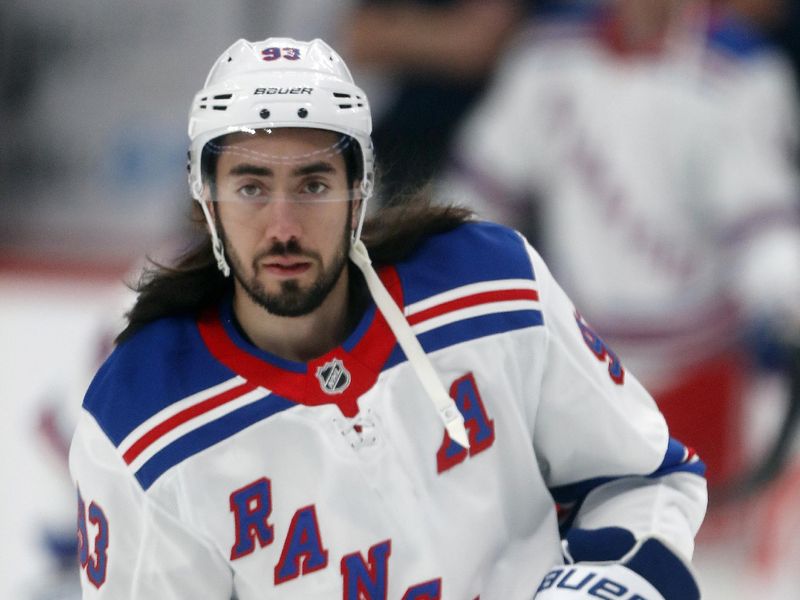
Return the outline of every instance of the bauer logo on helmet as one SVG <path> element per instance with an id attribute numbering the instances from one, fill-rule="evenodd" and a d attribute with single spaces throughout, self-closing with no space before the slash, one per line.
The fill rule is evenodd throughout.
<path id="1" fill-rule="evenodd" d="M 255 88 L 254 95 L 268 95 L 277 94 L 281 95 L 292 94 L 312 94 L 314 88 L 306 87 L 280 88 L 275 87 L 263 88 L 265 87 Z"/>

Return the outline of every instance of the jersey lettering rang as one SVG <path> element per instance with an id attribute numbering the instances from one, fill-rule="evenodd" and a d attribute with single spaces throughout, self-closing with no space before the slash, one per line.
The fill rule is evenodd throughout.
<path id="1" fill-rule="evenodd" d="M 533 250 L 514 231 L 490 224 L 470 224 L 426 240 L 410 258 L 380 272 L 464 417 L 471 447 L 467 450 L 452 442 L 380 313 L 372 306 L 346 342 L 309 364 L 287 361 L 252 347 L 233 326 L 230 300 L 197 317 L 176 317 L 155 322 L 117 348 L 91 384 L 71 451 L 71 469 L 79 491 L 79 526 L 86 597 L 237 598 L 409 598 L 528 598 L 551 566 L 560 560 L 559 534 L 552 493 L 564 502 L 574 501 L 601 480 L 631 474 L 671 477 L 698 471 L 676 442 L 668 443 L 667 429 L 649 397 L 628 372 L 621 383 L 609 376 L 609 365 L 586 341 L 574 309 Z"/>

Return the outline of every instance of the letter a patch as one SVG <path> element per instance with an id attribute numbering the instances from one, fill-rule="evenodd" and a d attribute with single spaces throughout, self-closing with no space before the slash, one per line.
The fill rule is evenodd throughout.
<path id="1" fill-rule="evenodd" d="M 463 448 L 451 439 L 445 430 L 443 441 L 437 454 L 437 472 L 441 473 L 464 461 L 468 456 L 472 457 L 490 447 L 495 440 L 494 421 L 489 419 L 472 372 L 454 381 L 450 389 L 450 394 L 464 418 L 469 438 L 470 450 Z"/>

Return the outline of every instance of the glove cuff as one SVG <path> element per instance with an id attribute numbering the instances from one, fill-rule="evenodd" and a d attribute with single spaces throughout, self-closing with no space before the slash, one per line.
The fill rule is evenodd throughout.
<path id="1" fill-rule="evenodd" d="M 645 600 L 671 600 L 661 595 L 659 591 L 645 579 L 622 564 L 609 564 L 603 565 L 580 563 L 572 565 L 565 565 L 553 568 L 544 578 L 535 595 L 533 600 L 575 600 L 600 598 L 604 599 Z"/>
<path id="2" fill-rule="evenodd" d="M 615 598 L 628 598 L 623 592 L 616 596 L 611 590 L 613 585 L 628 586 L 636 583 L 635 574 L 652 588 L 647 596 L 634 587 L 629 590 L 638 593 L 643 599 L 650 600 L 653 592 L 658 594 L 655 598 L 666 600 L 698 600 L 701 594 L 690 566 L 662 541 L 653 537 L 638 540 L 626 529 L 612 527 L 593 530 L 573 529 L 568 533 L 564 542 L 564 552 L 568 565 L 554 568 L 541 583 L 549 589 L 555 584 L 555 589 L 567 590 L 594 572 L 594 576 L 586 581 L 580 589 L 590 597 Z M 610 579 L 609 590 L 601 587 L 593 592 L 589 591 L 604 578 Z M 631 574 L 614 569 L 614 577 L 623 577 L 619 581 L 611 576 L 610 567 L 620 567 Z M 579 567 L 583 576 L 579 578 L 578 571 L 569 572 Z M 581 594 L 563 597 L 581 598 Z M 637 598 L 634 593 L 630 598 Z"/>

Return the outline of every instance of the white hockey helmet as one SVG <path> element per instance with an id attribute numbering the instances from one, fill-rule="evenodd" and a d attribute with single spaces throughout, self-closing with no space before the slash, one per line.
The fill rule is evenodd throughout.
<path id="1" fill-rule="evenodd" d="M 256 42 L 240 39 L 230 46 L 214 63 L 201 90 L 196 94 L 190 109 L 188 132 L 190 138 L 189 163 L 189 184 L 192 195 L 201 205 L 209 225 L 216 258 L 221 270 L 227 275 L 229 271 L 215 226 L 208 209 L 202 169 L 202 150 L 208 142 L 220 136 L 236 132 L 289 127 L 329 130 L 349 136 L 358 143 L 363 175 L 361 179 L 361 210 L 354 240 L 358 238 L 374 183 L 374 153 L 370 135 L 372 127 L 370 108 L 365 93 L 354 84 L 350 71 L 339 55 L 320 38 L 308 42 L 275 37 Z"/>

